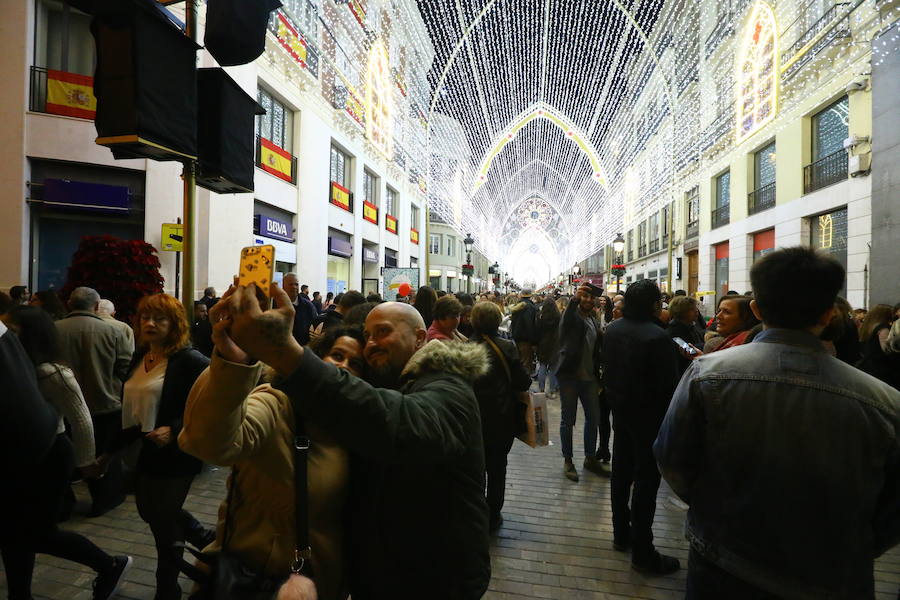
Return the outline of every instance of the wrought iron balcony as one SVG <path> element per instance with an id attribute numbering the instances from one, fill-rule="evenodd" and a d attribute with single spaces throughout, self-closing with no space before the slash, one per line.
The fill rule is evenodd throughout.
<path id="1" fill-rule="evenodd" d="M 752 215 L 774 207 L 776 202 L 776 184 L 773 182 L 748 194 L 748 214 Z"/>
<path id="2" fill-rule="evenodd" d="M 699 236 L 699 220 L 695 220 L 688 223 L 686 229 L 685 239 L 690 239 Z"/>
<path id="3" fill-rule="evenodd" d="M 804 193 L 809 193 L 840 182 L 846 180 L 848 176 L 848 155 L 846 151 L 842 149 L 817 161 L 807 165 L 804 169 Z"/>
<path id="4" fill-rule="evenodd" d="M 730 204 L 725 204 L 711 211 L 712 221 L 711 227 L 714 229 L 729 224 L 730 220 Z"/>
<path id="5" fill-rule="evenodd" d="M 796 56 L 805 46 L 834 21 L 842 16 L 847 17 L 851 6 L 851 2 L 836 2 L 805 31 L 800 34 L 795 42 L 780 54 L 780 64 L 784 65 Z M 788 77 L 797 71 L 816 54 L 837 38 L 850 36 L 848 19 L 845 26 L 836 27 L 826 36 L 820 40 L 811 48 L 807 49 L 805 57 L 790 67 L 784 75 Z M 807 4 L 806 10 L 818 5 L 818 0 Z M 801 16 L 795 23 L 800 23 Z"/>

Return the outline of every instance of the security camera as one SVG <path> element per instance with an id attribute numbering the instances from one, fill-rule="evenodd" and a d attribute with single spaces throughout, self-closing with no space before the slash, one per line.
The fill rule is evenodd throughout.
<path id="1" fill-rule="evenodd" d="M 867 136 L 863 136 L 851 135 L 843 141 L 843 146 L 845 150 L 848 150 L 862 144 L 868 143 L 871 139 Z"/>
<path id="2" fill-rule="evenodd" d="M 848 93 L 866 90 L 869 82 L 868 78 L 861 78 L 851 82 L 846 86 L 845 91 Z"/>

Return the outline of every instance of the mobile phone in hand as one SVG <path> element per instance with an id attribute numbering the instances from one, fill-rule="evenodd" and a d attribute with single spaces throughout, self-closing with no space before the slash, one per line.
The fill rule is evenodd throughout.
<path id="1" fill-rule="evenodd" d="M 603 295 L 603 289 L 595 284 L 588 282 L 586 282 L 581 285 L 589 288 L 592 296 L 598 297 Z"/>
<path id="2" fill-rule="evenodd" d="M 696 355 L 697 352 L 696 349 L 680 337 L 673 337 L 673 341 L 684 351 L 691 356 Z"/>
<path id="3" fill-rule="evenodd" d="M 270 288 L 274 275 L 275 259 L 273 245 L 248 246 L 241 250 L 239 273 L 239 285 L 246 286 L 252 283 L 256 285 L 257 290 L 268 300 L 270 293 Z"/>

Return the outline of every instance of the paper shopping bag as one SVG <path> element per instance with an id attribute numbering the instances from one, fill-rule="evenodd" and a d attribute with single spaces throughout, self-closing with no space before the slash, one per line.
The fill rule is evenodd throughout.
<path id="1" fill-rule="evenodd" d="M 544 393 L 535 393 L 523 392 L 518 400 L 525 405 L 524 416 L 524 426 L 517 436 L 522 442 L 532 447 L 549 446 L 549 424 L 547 418 L 547 408 L 546 397 Z"/>

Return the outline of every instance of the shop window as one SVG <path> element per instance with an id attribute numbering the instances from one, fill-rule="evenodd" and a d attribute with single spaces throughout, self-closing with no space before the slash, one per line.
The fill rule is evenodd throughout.
<path id="1" fill-rule="evenodd" d="M 775 244 L 775 229 L 770 229 L 754 234 L 753 239 L 753 260 L 754 262 L 766 254 L 774 250 Z"/>
<path id="2" fill-rule="evenodd" d="M 293 111 L 273 96 L 263 88 L 258 89 L 258 102 L 267 113 L 257 116 L 256 123 L 256 135 L 271 142 L 280 148 L 292 153 L 292 139 Z"/>
<path id="3" fill-rule="evenodd" d="M 846 207 L 835 211 L 810 218 L 810 245 L 815 248 L 832 256 L 846 269 L 848 264 L 847 251 L 848 215 Z M 846 296 L 846 281 L 840 294 Z"/>

